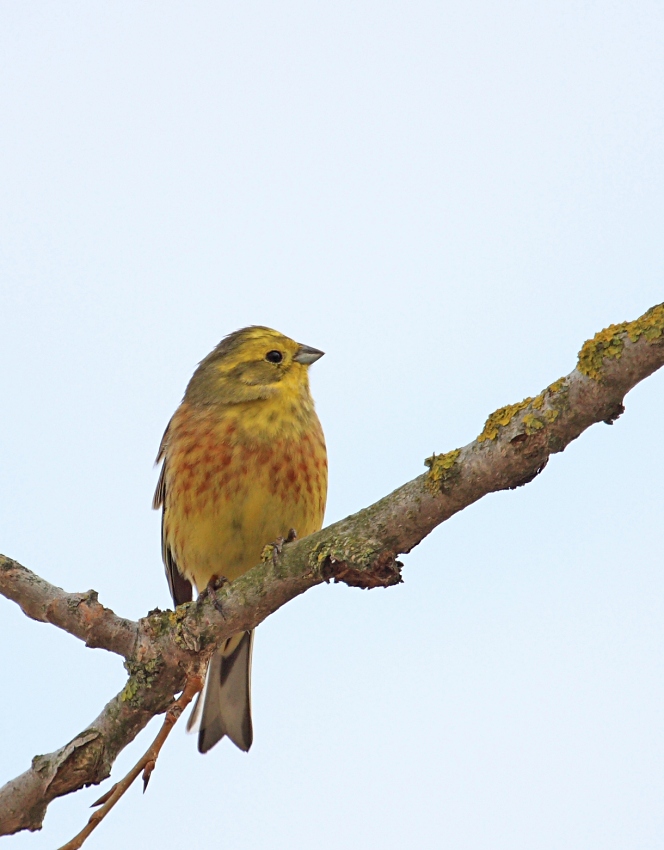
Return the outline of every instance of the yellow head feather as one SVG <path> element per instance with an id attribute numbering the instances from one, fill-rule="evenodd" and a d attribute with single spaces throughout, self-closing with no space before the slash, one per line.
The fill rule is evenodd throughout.
<path id="1" fill-rule="evenodd" d="M 234 404 L 262 399 L 269 399 L 281 395 L 294 397 L 301 394 L 308 395 L 308 366 L 322 355 L 320 351 L 300 344 L 273 329 L 260 326 L 251 326 L 237 331 L 225 337 L 207 357 L 202 360 L 191 379 L 185 393 L 184 400 L 194 405 Z"/>

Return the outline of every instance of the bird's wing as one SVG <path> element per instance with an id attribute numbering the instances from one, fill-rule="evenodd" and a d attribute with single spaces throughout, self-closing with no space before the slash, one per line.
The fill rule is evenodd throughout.
<path id="1" fill-rule="evenodd" d="M 164 520 L 166 508 L 166 477 L 167 461 L 166 452 L 170 425 L 170 421 L 162 438 L 156 461 L 158 464 L 161 460 L 162 465 L 153 500 L 153 509 L 162 508 L 161 536 L 162 540 L 162 555 L 167 579 L 172 598 L 175 606 L 188 602 L 192 600 L 192 585 L 181 573 L 166 537 Z"/>
<path id="2" fill-rule="evenodd" d="M 164 563 L 166 575 L 173 601 L 176 607 L 186 602 L 190 602 L 193 596 L 191 583 L 181 574 L 172 551 L 166 539 L 164 532 L 164 512 L 165 508 L 162 508 L 162 555 Z"/>

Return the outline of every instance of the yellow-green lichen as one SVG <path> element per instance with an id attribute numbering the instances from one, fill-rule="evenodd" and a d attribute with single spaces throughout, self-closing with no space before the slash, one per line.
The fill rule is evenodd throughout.
<path id="1" fill-rule="evenodd" d="M 495 411 L 487 418 L 482 433 L 478 436 L 477 441 L 482 442 L 488 440 L 494 440 L 498 436 L 500 428 L 508 425 L 516 415 L 526 408 L 533 400 L 530 396 L 519 403 L 505 406 Z"/>
<path id="2" fill-rule="evenodd" d="M 130 677 L 120 695 L 121 702 L 132 702 L 136 696 L 139 688 L 139 683 L 134 679 Z"/>
<path id="3" fill-rule="evenodd" d="M 566 378 L 562 377 L 550 385 L 532 400 L 532 407 L 540 411 L 544 406 L 546 399 L 551 396 L 561 391 L 565 387 Z"/>
<path id="4" fill-rule="evenodd" d="M 333 561 L 343 561 L 346 557 L 346 553 L 340 547 L 339 543 L 335 541 L 316 546 L 312 554 L 311 560 L 316 567 L 321 567 L 329 559 Z"/>
<path id="5" fill-rule="evenodd" d="M 147 619 L 152 639 L 158 639 L 171 633 L 176 644 L 185 649 L 192 650 L 192 639 L 186 627 L 187 622 L 193 616 L 195 620 L 203 614 L 202 608 L 194 602 L 187 602 L 177 606 L 175 611 L 161 611 L 157 609 L 149 613 Z"/>
<path id="6" fill-rule="evenodd" d="M 175 627 L 177 622 L 176 613 L 172 611 L 163 611 L 156 609 L 148 613 L 147 618 L 152 637 L 156 639 L 168 633 Z"/>
<path id="7" fill-rule="evenodd" d="M 378 554 L 380 547 L 373 542 L 355 538 L 352 534 L 317 546 L 312 552 L 309 561 L 316 570 L 323 566 L 327 562 L 345 562 L 362 567 L 366 567 L 371 564 Z"/>
<path id="8" fill-rule="evenodd" d="M 156 678 L 162 666 L 162 662 L 156 659 L 144 662 L 125 661 L 124 665 L 130 675 L 128 680 L 120 696 L 120 701 L 132 703 L 141 689 L 150 688 L 153 682 Z"/>
<path id="9" fill-rule="evenodd" d="M 427 483 L 430 489 L 435 492 L 441 490 L 446 482 L 452 477 L 457 460 L 460 454 L 460 448 L 441 455 L 434 454 L 423 462 L 430 469 L 427 478 Z"/>
<path id="10" fill-rule="evenodd" d="M 489 440 L 496 440 L 501 428 L 508 426 L 517 415 L 528 408 L 541 412 L 536 415 L 532 411 L 525 414 L 523 418 L 524 433 L 529 436 L 554 422 L 559 415 L 559 411 L 550 408 L 544 409 L 545 403 L 553 404 L 557 407 L 564 407 L 566 403 L 566 379 L 562 378 L 552 384 L 534 398 L 528 397 L 519 403 L 505 406 L 497 410 L 488 417 L 482 432 L 477 439 L 479 443 Z"/>
<path id="11" fill-rule="evenodd" d="M 266 563 L 273 562 L 276 556 L 276 555 L 280 554 L 279 550 L 276 544 L 271 543 L 265 545 L 262 550 L 260 558 L 262 563 Z"/>
<path id="12" fill-rule="evenodd" d="M 526 435 L 531 435 L 545 427 L 543 422 L 533 414 L 527 414 L 522 418 Z"/>
<path id="13" fill-rule="evenodd" d="M 523 417 L 524 430 L 527 435 L 531 435 L 545 427 L 546 425 L 551 424 L 555 421 L 559 414 L 558 410 L 548 409 L 541 412 L 542 420 L 530 412 Z"/>
<path id="14" fill-rule="evenodd" d="M 582 373 L 595 380 L 601 380 L 601 369 L 605 358 L 620 358 L 623 352 L 626 338 L 633 342 L 637 342 L 642 336 L 649 342 L 659 339 L 664 332 L 664 304 L 659 304 L 647 311 L 644 315 L 632 322 L 624 322 L 610 326 L 596 334 L 592 339 L 585 342 L 578 356 L 578 368 Z"/>
<path id="15" fill-rule="evenodd" d="M 562 377 L 547 387 L 547 391 L 551 393 L 557 393 L 561 391 L 564 387 L 566 383 L 566 377 Z"/>

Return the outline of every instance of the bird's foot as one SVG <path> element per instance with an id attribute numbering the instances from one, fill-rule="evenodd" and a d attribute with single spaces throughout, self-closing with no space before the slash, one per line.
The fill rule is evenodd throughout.
<path id="1" fill-rule="evenodd" d="M 213 576 L 204 589 L 198 596 L 196 602 L 197 606 L 203 605 L 202 604 L 208 596 L 217 610 L 224 618 L 225 616 L 222 605 L 217 598 L 216 591 L 220 589 L 229 582 L 225 576 Z"/>
<path id="2" fill-rule="evenodd" d="M 281 536 L 277 538 L 274 542 L 265 546 L 262 553 L 262 561 L 266 562 L 270 560 L 276 566 L 278 556 L 282 554 L 284 545 L 293 542 L 297 539 L 297 531 L 292 527 L 285 538 Z"/>

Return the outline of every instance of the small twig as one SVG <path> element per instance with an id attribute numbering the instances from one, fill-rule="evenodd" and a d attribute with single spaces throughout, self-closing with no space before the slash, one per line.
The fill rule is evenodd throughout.
<path id="1" fill-rule="evenodd" d="M 141 772 L 145 791 L 154 768 L 160 751 L 170 732 L 184 710 L 194 697 L 202 688 L 203 682 L 200 676 L 194 675 L 188 679 L 184 690 L 180 697 L 173 703 L 167 711 L 161 728 L 153 742 L 146 752 L 127 775 L 94 803 L 92 807 L 101 806 L 90 817 L 85 827 L 72 839 L 60 848 L 60 850 L 79 850 L 87 838 L 103 819 L 133 783 Z"/>

